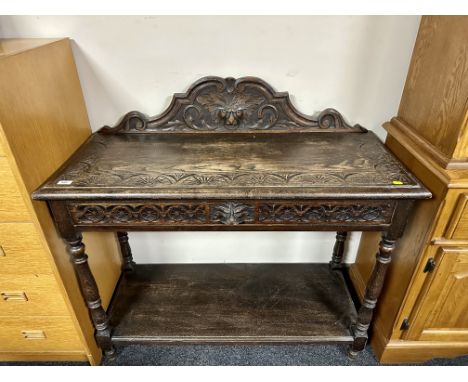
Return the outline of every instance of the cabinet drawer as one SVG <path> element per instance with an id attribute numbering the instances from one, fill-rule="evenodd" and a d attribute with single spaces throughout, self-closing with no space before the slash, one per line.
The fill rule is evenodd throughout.
<path id="1" fill-rule="evenodd" d="M 0 223 L 0 274 L 28 274 L 35 273 L 48 274 L 52 272 L 48 257 L 41 243 L 39 235 L 36 230 L 35 226 L 31 223 Z"/>
<path id="2" fill-rule="evenodd" d="M 461 240 L 468 240 L 468 193 L 462 193 L 459 197 L 451 219 L 445 234 L 446 239 Z"/>
<path id="3" fill-rule="evenodd" d="M 7 158 L 3 157 L 0 157 L 0 179 L 1 183 L 0 192 L 0 222 L 28 221 L 31 220 L 30 214 L 22 197 L 19 189 L 8 163 Z"/>
<path id="4" fill-rule="evenodd" d="M 56 283 L 55 277 L 51 275 L 34 274 L 28 275 L 4 275 L 0 274 L 0 316 L 8 316 L 12 315 L 16 316 L 29 315 L 38 316 L 61 315 L 69 315 L 69 312 L 65 304 L 64 300 Z"/>
<path id="5" fill-rule="evenodd" d="M 61 317 L 44 317 L 40 318 L 34 317 L 23 317 L 0 317 L 0 351 L 19 351 L 23 352 L 36 351 L 78 351 L 83 349 L 81 342 L 69 316 Z"/>

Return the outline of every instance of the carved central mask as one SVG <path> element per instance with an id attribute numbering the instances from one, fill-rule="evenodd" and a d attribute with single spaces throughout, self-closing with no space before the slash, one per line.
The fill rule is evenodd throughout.
<path id="1" fill-rule="evenodd" d="M 238 125 L 243 116 L 243 109 L 237 109 L 237 110 L 226 107 L 226 108 L 219 110 L 218 115 L 224 122 L 225 125 L 233 126 Z"/>
<path id="2" fill-rule="evenodd" d="M 229 127 L 235 127 L 242 123 L 247 116 L 248 113 L 256 109 L 256 107 L 266 100 L 263 97 L 234 91 L 231 93 L 217 93 L 201 95 L 197 97 L 197 101 L 206 108 L 213 118 L 222 121 L 223 125 Z"/>

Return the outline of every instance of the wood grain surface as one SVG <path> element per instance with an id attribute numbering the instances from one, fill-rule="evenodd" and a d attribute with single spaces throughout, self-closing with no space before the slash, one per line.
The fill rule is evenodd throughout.
<path id="1" fill-rule="evenodd" d="M 348 327 L 357 314 L 340 273 L 329 270 L 328 264 L 185 264 L 175 265 L 136 265 L 134 272 L 127 272 L 117 292 L 111 313 L 111 324 L 114 328 L 112 339 L 114 343 L 133 342 L 317 342 L 323 341 L 352 342 L 352 337 Z"/>
<path id="2" fill-rule="evenodd" d="M 55 199 L 106 198 L 110 199 L 141 198 L 245 198 L 343 198 L 426 198 L 431 196 L 424 188 L 385 148 L 373 133 L 310 133 L 258 134 L 201 133 L 195 134 L 123 134 L 107 135 L 95 133 L 75 155 L 32 196 L 36 199 Z"/>
<path id="3" fill-rule="evenodd" d="M 48 254 L 44 249 L 39 236 L 33 223 L 0 223 L 0 245 L 2 248 L 4 256 L 0 256 L 0 274 L 12 274 L 16 275 L 27 274 L 49 274 L 53 272 L 48 260 Z"/>
<path id="4" fill-rule="evenodd" d="M 468 33 L 468 16 L 426 16 L 422 19 L 405 87 L 401 101 L 398 116 L 406 122 L 414 132 L 448 159 L 455 158 L 467 160 L 468 156 L 468 148 L 463 143 L 467 136 L 468 128 L 467 120 L 468 110 L 468 41 L 466 37 Z"/>
<path id="5" fill-rule="evenodd" d="M 12 172 L 7 159 L 0 157 L 0 179 L 2 179 L 2 187 L 0 187 L 0 222 L 18 222 L 31 221 L 31 217 Z"/>
<path id="6" fill-rule="evenodd" d="M 0 330 L 0 359 L 1 357 L 1 352 L 5 352 L 27 353 L 32 351 L 36 352 L 42 352 L 53 351 L 57 352 L 72 351 L 82 351 L 83 346 L 80 339 L 77 334 L 73 323 L 69 317 L 65 316 L 59 316 L 39 317 L 27 316 L 17 317 L 15 316 L 1 317 L 2 330 Z M 40 331 L 44 333 L 45 338 L 41 339 L 27 339 L 23 333 L 26 331 Z M 22 358 L 21 353 L 15 359 Z"/>
<path id="7" fill-rule="evenodd" d="M 5 275 L 0 273 L 0 316 L 12 315 L 23 316 L 58 316 L 69 315 L 69 311 L 57 285 L 55 278 L 52 274 L 48 275 L 36 274 L 23 275 L 19 277 L 13 274 Z M 26 301 L 9 300 L 4 298 L 4 294 L 12 293 L 17 292 L 25 293 Z"/>
<path id="8" fill-rule="evenodd" d="M 75 64 L 70 39 L 0 39 L 0 166 L 0 175 L 5 183 L 0 192 L 0 218 L 9 221 L 28 221 L 34 230 L 10 230 L 2 236 L 6 244 L 6 257 L 0 257 L 0 274 L 25 273 L 54 274 L 56 278 L 55 296 L 59 300 L 66 300 L 68 315 L 64 320 L 72 320 L 75 327 L 75 334 L 82 343 L 73 350 L 60 350 L 60 343 L 54 351 L 52 345 L 42 349 L 39 341 L 32 352 L 26 348 L 22 352 L 16 349 L 11 359 L 30 359 L 47 358 L 47 354 L 53 359 L 65 359 L 68 351 L 70 359 L 87 358 L 91 364 L 99 363 L 101 353 L 94 340 L 94 329 L 92 325 L 63 242 L 57 233 L 46 204 L 42 202 L 31 202 L 30 193 L 63 163 L 87 138 L 91 132 L 82 92 Z M 91 261 L 103 299 L 103 303 L 107 306 L 120 273 L 120 259 L 114 233 L 91 233 L 86 237 L 90 249 L 100 256 L 93 256 Z M 17 188 L 10 190 L 5 188 L 13 177 Z M 21 213 L 21 199 L 26 206 L 27 215 Z M 43 248 L 42 255 L 37 249 L 37 238 Z M 6 171 L 2 163 L 8 163 L 10 173 Z M 4 352 L 0 358 L 6 358 Z"/>

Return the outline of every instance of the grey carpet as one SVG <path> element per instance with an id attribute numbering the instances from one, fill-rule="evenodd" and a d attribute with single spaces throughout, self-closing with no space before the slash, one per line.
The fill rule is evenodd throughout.
<path id="1" fill-rule="evenodd" d="M 346 346 L 338 345 L 196 345 L 177 345 L 155 346 L 131 345 L 118 348 L 115 359 L 103 359 L 103 365 L 125 365 L 186 366 L 191 365 L 198 366 L 231 365 L 236 366 L 240 365 L 245 366 L 290 366 L 335 366 L 339 365 L 372 366 L 379 365 L 369 346 L 353 360 L 347 357 Z M 448 359 L 435 359 L 420 365 L 437 366 L 468 366 L 468 355 L 460 357 Z M 61 362 L 31 362 L 27 363 L 13 362 L 4 362 L 0 365 L 87 365 L 83 363 Z"/>

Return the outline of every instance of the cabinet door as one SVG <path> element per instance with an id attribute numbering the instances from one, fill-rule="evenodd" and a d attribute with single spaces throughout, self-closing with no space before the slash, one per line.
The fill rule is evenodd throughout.
<path id="1" fill-rule="evenodd" d="M 439 247 L 435 257 L 436 267 L 428 281 L 427 289 L 417 313 L 410 321 L 410 328 L 407 338 L 416 340 L 431 341 L 468 342 L 468 248 L 461 248 Z"/>

